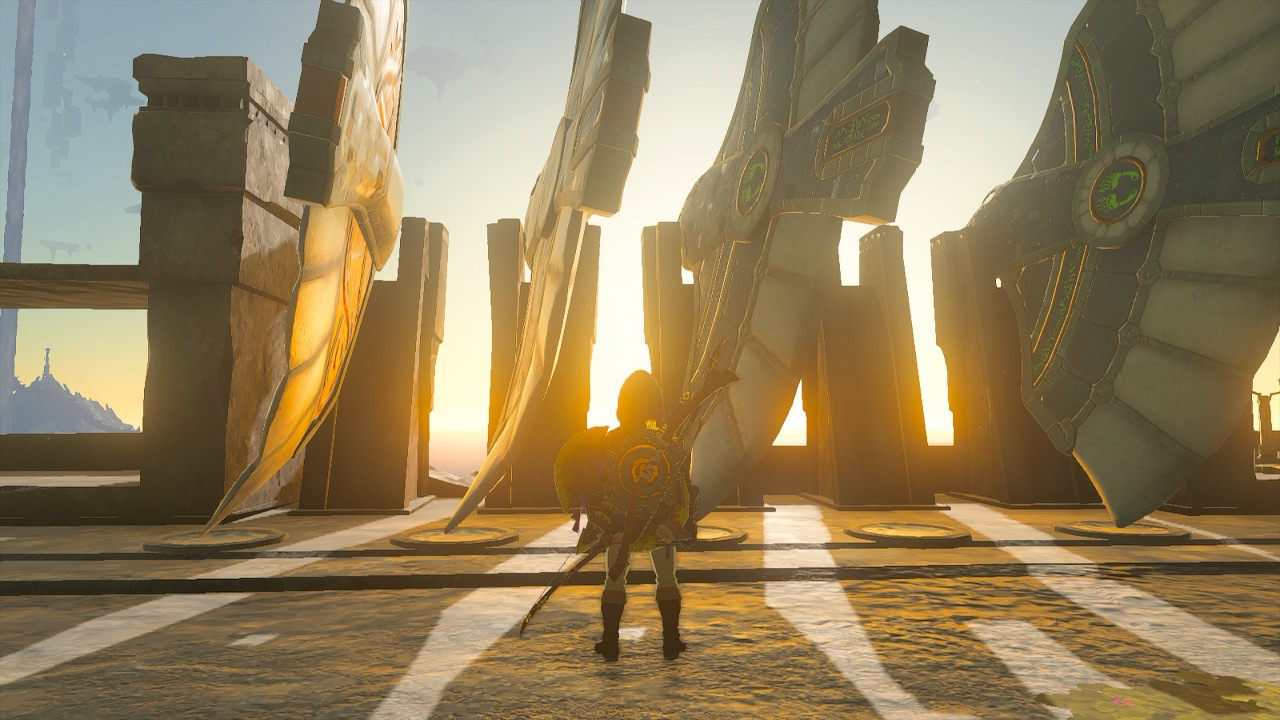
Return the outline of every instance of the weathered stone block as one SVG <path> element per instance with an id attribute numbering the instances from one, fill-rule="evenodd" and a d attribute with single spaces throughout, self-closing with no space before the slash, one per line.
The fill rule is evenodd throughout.
<path id="1" fill-rule="evenodd" d="M 140 476 L 141 486 L 148 495 L 157 498 L 157 505 L 175 514 L 211 513 L 224 491 L 226 426 L 234 355 L 230 329 L 231 297 L 229 286 L 176 283 L 154 283 L 150 284 L 147 315 L 149 354 L 144 393 L 144 424 L 147 450 Z"/>
<path id="2" fill-rule="evenodd" d="M 135 149 L 131 175 L 134 186 L 143 191 L 186 192 L 198 190 L 245 191 L 296 220 L 301 215 L 302 205 L 282 195 L 289 162 L 286 125 L 292 105 L 247 58 L 176 58 L 146 54 L 135 59 L 135 76 L 149 103 L 134 117 L 133 132 Z"/>
<path id="3" fill-rule="evenodd" d="M 157 505 L 166 514 L 207 515 L 242 471 L 259 444 L 266 411 L 287 362 L 285 351 L 287 305 L 240 288 L 224 284 L 152 283 L 150 290 L 148 318 L 149 358 L 144 399 L 147 450 L 140 480 L 148 495 L 159 498 Z M 301 457 L 288 465 L 242 507 L 246 510 L 272 505 L 296 490 Z"/>
<path id="4" fill-rule="evenodd" d="M 166 281 L 215 282 L 240 285 L 260 291 L 282 301 L 287 301 L 298 278 L 298 230 L 241 194 L 177 193 L 148 193 L 143 196 L 139 248 L 139 263 L 147 277 Z"/>
<path id="5" fill-rule="evenodd" d="M 293 104 L 249 58 L 240 56 L 212 56 L 185 58 L 153 54 L 143 54 L 134 58 L 134 77 L 139 80 L 141 92 L 149 95 L 157 89 L 164 92 L 188 89 L 197 94 L 204 89 L 233 88 L 234 92 L 261 106 L 275 117 L 287 120 Z"/>

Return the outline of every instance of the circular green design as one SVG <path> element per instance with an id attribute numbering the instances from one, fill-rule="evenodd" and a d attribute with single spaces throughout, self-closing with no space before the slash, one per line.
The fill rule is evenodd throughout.
<path id="1" fill-rule="evenodd" d="M 736 207 L 739 214 L 744 216 L 750 214 L 758 203 L 763 193 L 768 173 L 768 155 L 762 147 L 756 150 L 748 159 L 744 165 L 740 179 L 736 196 Z"/>
<path id="2" fill-rule="evenodd" d="M 472 548 L 498 546 L 515 541 L 519 537 L 516 532 L 500 528 L 484 527 L 459 527 L 446 534 L 442 526 L 416 528 L 397 534 L 390 539 L 391 543 L 397 546 L 412 549 L 434 549 L 446 551 L 452 548 Z"/>
<path id="3" fill-rule="evenodd" d="M 1131 133 L 1121 137 L 1118 143 L 1104 148 L 1078 175 L 1072 199 L 1072 224 L 1077 236 L 1075 244 L 1103 248 L 1121 247 L 1148 226 L 1162 206 L 1169 178 L 1169 160 L 1161 138 L 1143 133 Z"/>
<path id="4" fill-rule="evenodd" d="M 1101 223 L 1113 223 L 1121 220 L 1133 211 L 1142 195 L 1146 180 L 1146 170 L 1142 162 L 1130 155 L 1115 160 L 1106 166 L 1095 179 L 1090 190 L 1090 213 L 1095 220 Z"/>
<path id="5" fill-rule="evenodd" d="M 254 548 L 280 542 L 287 537 L 287 532 L 275 529 L 244 527 L 229 527 L 227 528 L 216 528 L 203 535 L 200 531 L 189 531 L 176 534 L 158 540 L 141 543 L 144 550 L 155 552 L 213 552 Z"/>
<path id="6" fill-rule="evenodd" d="M 1118 527 L 1109 521 L 1098 521 L 1090 520 L 1054 525 L 1057 531 L 1069 534 L 1091 537 L 1113 539 L 1139 539 L 1143 538 L 1178 539 L 1186 538 L 1189 534 L 1184 530 L 1151 523 L 1136 522 L 1124 527 Z"/>

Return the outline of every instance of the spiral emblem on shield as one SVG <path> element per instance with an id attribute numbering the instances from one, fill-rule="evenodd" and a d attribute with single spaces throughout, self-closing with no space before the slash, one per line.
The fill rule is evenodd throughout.
<path id="1" fill-rule="evenodd" d="M 671 465 L 666 453 L 660 448 L 646 444 L 638 444 L 621 453 L 616 470 L 617 482 L 627 494 L 639 499 L 646 499 L 656 497 L 665 491 L 671 479 Z"/>

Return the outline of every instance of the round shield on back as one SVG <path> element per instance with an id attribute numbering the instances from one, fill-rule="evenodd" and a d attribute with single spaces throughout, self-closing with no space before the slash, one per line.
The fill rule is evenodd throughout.
<path id="1" fill-rule="evenodd" d="M 616 453 L 615 480 L 620 490 L 638 501 L 658 497 L 668 488 L 672 478 L 672 465 L 665 442 L 653 443 L 650 438 L 645 438 Z"/>
<path id="2" fill-rule="evenodd" d="M 666 439 L 660 431 L 647 427 L 638 430 L 614 431 L 608 442 L 609 447 L 602 501 L 612 512 L 625 513 L 629 510 L 638 510 L 650 517 L 663 503 L 672 504 L 681 485 L 679 478 L 681 467 L 676 447 Z"/>

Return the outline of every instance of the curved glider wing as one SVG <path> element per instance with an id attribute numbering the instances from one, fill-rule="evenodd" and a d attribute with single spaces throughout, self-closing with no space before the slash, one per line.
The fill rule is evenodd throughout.
<path id="1" fill-rule="evenodd" d="M 691 481 L 701 490 L 697 513 L 705 515 L 730 493 L 739 477 L 762 457 L 778 433 L 792 403 L 804 367 L 815 349 L 825 285 L 833 284 L 842 219 L 881 224 L 895 219 L 900 194 L 921 160 L 923 127 L 935 80 L 924 64 L 927 36 L 899 27 L 878 43 L 879 17 L 875 0 L 824 3 L 763 0 L 758 13 L 739 100 L 717 161 L 693 186 L 679 218 L 684 266 L 693 272 L 697 313 L 685 388 L 698 387 L 710 352 L 724 342 L 724 356 L 740 380 L 715 397 L 693 422 Z"/>
<path id="2" fill-rule="evenodd" d="M 305 444 L 335 400 L 377 269 L 389 258 L 399 233 L 403 184 L 396 154 L 407 18 L 407 0 L 351 0 L 347 4 L 321 0 L 316 28 L 304 46 L 297 101 L 289 123 L 290 165 L 284 193 L 307 204 L 300 231 L 300 275 L 291 298 L 287 372 L 277 387 L 256 454 L 226 494 L 204 529 L 207 533 L 267 481 Z"/>
<path id="3" fill-rule="evenodd" d="M 565 325 L 578 285 L 577 266 L 585 227 L 590 214 L 609 216 L 619 209 L 626 178 L 637 147 L 637 128 L 642 100 L 649 83 L 648 50 L 650 23 L 622 13 L 622 0 L 582 0 L 573 68 L 564 116 L 557 127 L 548 159 L 532 191 L 524 227 L 523 255 L 532 273 L 529 301 L 510 387 L 498 431 L 474 481 L 446 526 L 450 531 L 468 516 L 503 477 L 526 437 L 555 371 Z"/>
<path id="4" fill-rule="evenodd" d="M 1044 123 L 1016 177 L 994 191 L 961 233 L 990 259 L 1019 321 L 1024 403 L 1061 452 L 1072 454 L 1086 470 L 1117 525 L 1125 526 L 1159 507 L 1183 486 L 1198 464 L 1220 447 L 1248 409 L 1249 387 L 1280 325 L 1280 50 L 1273 35 L 1280 14 L 1270 5 L 1259 18 L 1231 3 L 1142 4 L 1090 0 L 1071 28 Z"/>

